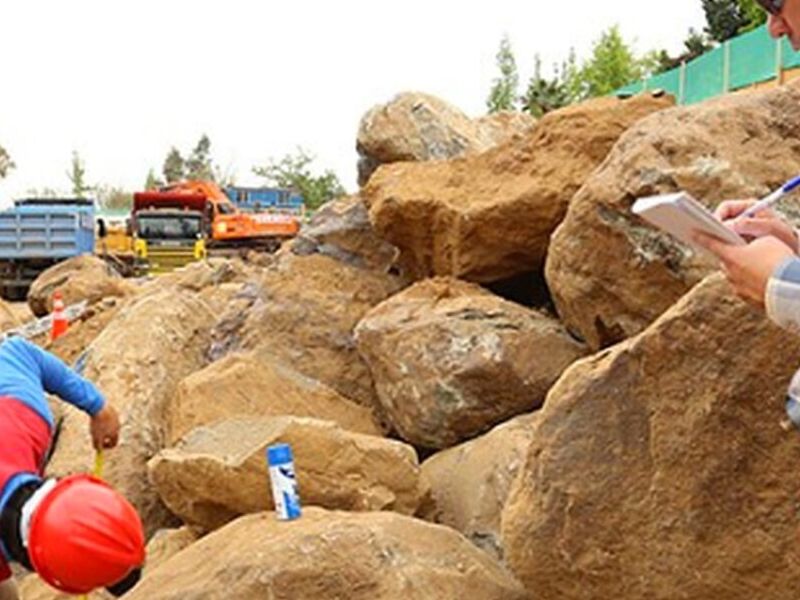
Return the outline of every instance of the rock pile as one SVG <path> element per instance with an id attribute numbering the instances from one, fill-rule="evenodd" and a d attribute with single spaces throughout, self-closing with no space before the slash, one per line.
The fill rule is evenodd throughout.
<path id="1" fill-rule="evenodd" d="M 488 123 L 471 120 L 433 98 L 410 93 L 364 116 L 358 142 L 367 164 L 364 189 L 321 208 L 299 236 L 270 257 L 207 261 L 147 283 L 124 282 L 125 294 L 95 303 L 83 322 L 51 347 L 70 361 L 85 352 L 86 370 L 124 417 L 121 446 L 108 455 L 107 479 L 137 504 L 152 539 L 145 577 L 126 599 L 274 598 L 354 599 L 705 598 L 792 598 L 800 566 L 796 549 L 799 436 L 780 430 L 783 392 L 800 356 L 800 340 L 771 326 L 762 312 L 739 301 L 709 261 L 631 216 L 630 205 L 639 196 L 685 188 L 705 202 L 757 194 L 788 177 L 800 161 L 800 83 L 677 109 L 667 97 L 598 100 L 550 113 L 538 122 L 503 115 Z M 264 449 L 279 441 L 292 445 L 305 514 L 294 522 L 278 522 L 272 513 Z M 67 408 L 49 473 L 88 471 L 92 458 L 83 415 Z M 500 295 L 512 279 L 539 291 L 526 297 Z M 25 580 L 25 598 L 55 600 L 33 580 Z M 92 298 L 92 289 L 75 285 L 76 298 Z"/>

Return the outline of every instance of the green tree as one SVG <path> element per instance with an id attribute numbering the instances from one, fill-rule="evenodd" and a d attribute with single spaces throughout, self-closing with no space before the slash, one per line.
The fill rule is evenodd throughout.
<path id="1" fill-rule="evenodd" d="M 568 68 L 563 65 L 560 71 L 556 66 L 554 77 L 550 79 L 543 77 L 541 70 L 541 60 L 538 53 L 535 57 L 534 73 L 529 82 L 525 95 L 521 99 L 523 110 L 536 117 L 540 117 L 551 111 L 567 105 L 572 101 L 569 87 L 564 75 Z"/>
<path id="2" fill-rule="evenodd" d="M 154 171 L 151 167 L 148 172 L 144 186 L 144 190 L 153 190 L 163 186 L 164 185 L 163 181 L 156 176 Z"/>
<path id="3" fill-rule="evenodd" d="M 702 0 L 702 5 L 706 18 L 707 24 L 705 30 L 711 39 L 717 42 L 723 42 L 737 35 L 740 29 L 748 24 L 746 18 L 742 12 L 742 7 L 739 0 Z"/>
<path id="4" fill-rule="evenodd" d="M 71 167 L 67 174 L 72 187 L 72 195 L 76 198 L 85 198 L 87 193 L 92 190 L 92 187 L 86 183 L 85 174 L 85 163 L 80 157 L 77 151 L 72 152 Z"/>
<path id="5" fill-rule="evenodd" d="M 765 23 L 767 19 L 767 14 L 758 4 L 755 0 L 738 0 L 740 12 L 744 23 L 739 30 L 740 34 L 754 29 Z"/>
<path id="6" fill-rule="evenodd" d="M 0 179 L 5 178 L 8 172 L 15 167 L 15 165 L 7 151 L 0 145 Z"/>
<path id="7" fill-rule="evenodd" d="M 515 110 L 519 84 L 519 78 L 515 59 L 508 36 L 504 35 L 501 41 L 500 46 L 496 59 L 500 74 L 494 81 L 487 102 L 487 106 L 489 114 L 505 110 Z"/>
<path id="8" fill-rule="evenodd" d="M 631 82 L 642 78 L 644 72 L 641 63 L 624 41 L 616 24 L 601 35 L 598 41 L 594 43 L 591 58 L 585 62 L 581 70 L 580 77 L 585 87 L 585 96 L 590 97 L 604 96 Z"/>
<path id="9" fill-rule="evenodd" d="M 210 152 L 211 142 L 207 135 L 203 134 L 189 156 L 185 163 L 186 171 L 185 175 L 187 179 L 196 181 L 201 180 L 215 180 L 215 170 L 211 159 Z"/>
<path id="10" fill-rule="evenodd" d="M 99 185 L 95 187 L 95 194 L 97 203 L 101 208 L 110 210 L 125 209 L 130 209 L 133 204 L 133 195 L 118 187 L 107 185 Z"/>
<path id="11" fill-rule="evenodd" d="M 265 166 L 255 166 L 252 171 L 257 175 L 264 178 L 267 185 L 295 190 L 302 195 L 306 206 L 311 209 L 315 209 L 327 202 L 345 194 L 346 192 L 335 173 L 330 170 L 324 171 L 322 175 L 314 175 L 310 168 L 315 158 L 299 147 L 294 155 L 288 154 L 278 161 L 270 159 Z"/>
<path id="12" fill-rule="evenodd" d="M 183 180 L 185 177 L 185 162 L 178 149 L 173 146 L 170 150 L 163 164 L 162 171 L 164 178 L 167 183 L 174 183 Z"/>

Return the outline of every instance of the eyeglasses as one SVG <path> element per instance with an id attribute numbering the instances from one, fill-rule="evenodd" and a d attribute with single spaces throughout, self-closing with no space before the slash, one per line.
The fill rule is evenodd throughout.
<path id="1" fill-rule="evenodd" d="M 767 12 L 773 15 L 779 15 L 782 9 L 785 0 L 756 0 Z"/>

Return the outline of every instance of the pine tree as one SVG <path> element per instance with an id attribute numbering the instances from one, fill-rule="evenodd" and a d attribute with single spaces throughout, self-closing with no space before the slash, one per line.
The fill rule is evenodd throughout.
<path id="1" fill-rule="evenodd" d="M 488 113 L 493 113 L 506 110 L 515 110 L 519 84 L 519 78 L 515 59 L 509 38 L 506 34 L 501 41 L 500 48 L 496 56 L 497 65 L 501 74 L 495 79 L 487 101 Z"/>
<path id="2" fill-rule="evenodd" d="M 707 24 L 705 31 L 712 40 L 721 43 L 737 35 L 740 29 L 748 23 L 747 18 L 743 15 L 739 0 L 702 0 L 702 6 L 705 13 Z"/>
<path id="3" fill-rule="evenodd" d="M 615 25 L 601 35 L 600 39 L 594 44 L 591 58 L 584 65 L 581 71 L 581 78 L 586 88 L 586 96 L 591 97 L 604 96 L 625 85 L 642 77 L 643 72 L 641 63 L 634 55 L 622 38 L 619 27 Z"/>
<path id="4" fill-rule="evenodd" d="M 71 167 L 67 174 L 72 186 L 72 193 L 75 198 L 86 198 L 86 193 L 93 189 L 86 183 L 85 176 L 85 165 L 76 150 L 72 152 Z"/>
<path id="5" fill-rule="evenodd" d="M 155 190 L 164 185 L 163 181 L 156 177 L 154 170 L 151 168 L 148 172 L 144 186 L 144 190 Z"/>
<path id="6" fill-rule="evenodd" d="M 186 171 L 186 178 L 190 180 L 215 180 L 215 171 L 211 160 L 210 153 L 211 142 L 207 135 L 203 134 L 188 158 L 185 163 Z"/>
<path id="7" fill-rule="evenodd" d="M 183 180 L 185 177 L 185 162 L 179 151 L 173 146 L 170 150 L 164 162 L 162 170 L 165 179 L 167 183 L 174 183 Z"/>
<path id="8" fill-rule="evenodd" d="M 11 160 L 10 156 L 4 148 L 0 145 L 0 179 L 6 177 L 8 172 L 15 167 L 15 163 Z"/>
<path id="9" fill-rule="evenodd" d="M 536 54 L 534 61 L 534 74 L 529 81 L 525 95 L 521 98 L 523 110 L 536 117 L 540 117 L 547 113 L 570 103 L 570 95 L 563 77 L 566 67 L 562 67 L 561 73 L 556 67 L 554 76 L 551 80 L 543 77 L 541 71 L 541 58 Z"/>

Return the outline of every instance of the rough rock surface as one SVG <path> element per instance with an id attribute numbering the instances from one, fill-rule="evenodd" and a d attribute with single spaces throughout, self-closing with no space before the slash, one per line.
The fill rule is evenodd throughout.
<path id="1" fill-rule="evenodd" d="M 477 285 L 449 278 L 436 278 L 419 282 L 369 311 L 355 331 L 358 348 L 370 367 L 381 407 L 389 421 L 403 438 L 417 445 L 441 449 L 469 438 L 514 415 L 533 410 L 541 405 L 548 390 L 566 367 L 584 354 L 583 346 L 570 337 L 562 326 L 551 318 L 493 295 Z"/>
<path id="2" fill-rule="evenodd" d="M 641 221 L 631 213 L 631 205 L 639 197 L 685 190 L 711 207 L 724 199 L 761 196 L 795 174 L 800 160 L 800 81 L 772 90 L 726 96 L 700 104 L 662 111 L 639 122 L 623 135 L 603 165 L 593 173 L 571 203 L 568 214 L 552 238 L 546 266 L 546 278 L 562 321 L 596 350 L 638 333 L 715 267 L 715 263 Z"/>
<path id="3" fill-rule="evenodd" d="M 112 296 L 124 297 L 133 291 L 133 286 L 119 275 L 116 271 L 100 258 L 90 255 L 81 255 L 61 262 L 49 268 L 40 274 L 31 286 L 28 295 L 28 303 L 35 316 L 43 316 L 52 312 L 52 295 L 58 289 L 62 294 L 64 301 L 67 305 L 86 300 L 91 304 L 105 297 Z"/>
<path id="4" fill-rule="evenodd" d="M 388 510 L 409 514 L 415 512 L 420 500 L 419 467 L 415 450 L 402 442 L 345 431 L 329 421 L 292 417 L 232 419 L 194 430 L 175 447 L 163 451 L 149 463 L 150 477 L 159 494 L 169 508 L 186 522 L 209 530 L 217 528 L 241 514 L 257 512 L 273 507 L 265 460 L 266 447 L 279 443 L 291 444 L 301 498 L 304 503 L 328 508 L 359 511 Z"/>
<path id="5" fill-rule="evenodd" d="M 10 304 L 1 299 L 0 300 L 0 332 L 4 332 L 17 327 L 22 324 L 18 316 L 18 310 Z"/>
<path id="6" fill-rule="evenodd" d="M 482 152 L 508 139 L 515 134 L 526 133 L 535 126 L 536 120 L 527 114 L 517 113 L 503 113 L 473 120 L 456 108 L 437 97 L 417 92 L 406 92 L 398 95 L 386 104 L 373 107 L 362 117 L 357 138 L 359 185 L 363 186 L 377 167 L 382 164 L 400 161 L 419 161 L 447 159 Z"/>
<path id="7" fill-rule="evenodd" d="M 307 506 L 301 519 L 289 522 L 277 522 L 272 513 L 245 516 L 200 540 L 153 571 L 127 596 L 126 600 L 197 600 L 209 598 L 234 598 L 238 600 L 282 599 L 347 600 L 457 600 L 465 598 L 501 600 L 520 600 L 527 598 L 518 583 L 499 565 L 454 531 L 390 512 L 360 513 L 330 512 Z"/>
<path id="8" fill-rule="evenodd" d="M 213 319 L 208 307 L 191 292 L 170 288 L 131 299 L 91 345 L 84 374 L 93 381 L 120 413 L 122 421 L 120 446 L 106 454 L 103 477 L 128 497 L 140 512 L 148 532 L 172 524 L 172 519 L 147 480 L 146 462 L 164 446 L 164 402 L 174 392 L 180 380 L 203 365 L 203 351 Z M 86 414 L 68 406 L 53 459 L 48 467 L 49 475 L 91 471 L 94 455 L 88 432 Z"/>
<path id="9" fill-rule="evenodd" d="M 236 416 L 243 417 L 294 415 L 333 421 L 344 429 L 359 433 L 381 435 L 381 429 L 375 421 L 371 410 L 344 397 L 331 388 L 305 376 L 275 360 L 263 351 L 230 354 L 190 375 L 180 383 L 177 393 L 167 400 L 165 425 L 171 445 L 194 428 Z"/>
<path id="10" fill-rule="evenodd" d="M 370 223 L 366 207 L 358 195 L 344 197 L 324 204 L 314 215 L 310 223 L 302 228 L 298 237 L 289 243 L 293 253 L 300 255 L 320 253 L 357 267 L 375 269 L 386 273 L 393 266 L 398 254 L 398 250 L 377 236 Z"/>
<path id="11" fill-rule="evenodd" d="M 721 277 L 715 275 L 697 287 L 638 336 L 572 366 L 549 393 L 521 474 L 514 484 L 501 523 L 507 561 L 535 598 L 707 599 L 750 600 L 755 590 L 774 600 L 795 598 L 800 570 L 797 536 L 799 521 L 795 508 L 800 476 L 797 466 L 800 436 L 780 429 L 786 387 L 800 355 L 800 340 L 769 323 L 760 311 L 737 300 Z"/>
<path id="12" fill-rule="evenodd" d="M 429 490 L 430 498 L 425 501 L 425 511 L 421 514 L 425 519 L 449 526 L 459 531 L 475 544 L 500 559 L 504 558 L 500 532 L 500 518 L 512 483 L 525 461 L 528 448 L 535 436 L 535 424 L 538 417 L 535 413 L 517 417 L 496 427 L 483 436 L 433 455 L 422 464 L 422 479 L 423 489 Z"/>
<path id="13" fill-rule="evenodd" d="M 47 334 L 40 342 L 47 350 L 55 354 L 64 361 L 71 365 L 75 363 L 88 347 L 117 315 L 123 301 L 117 298 L 110 297 L 87 308 L 80 318 L 70 323 L 68 331 L 51 343 L 47 338 Z"/>
<path id="14" fill-rule="evenodd" d="M 161 564 L 165 562 L 173 556 L 200 539 L 202 533 L 199 529 L 188 526 L 172 529 L 162 529 L 156 532 L 148 542 L 146 550 L 146 562 L 144 570 L 145 575 Z"/>
<path id="15" fill-rule="evenodd" d="M 400 249 L 400 265 L 411 277 L 418 278 L 434 275 L 450 275 L 476 282 L 491 282 L 539 269 L 543 265 L 551 234 L 564 216 L 571 198 L 591 173 L 604 159 L 620 135 L 642 117 L 672 105 L 672 99 L 642 96 L 626 100 L 603 98 L 555 111 L 545 116 L 529 134 L 472 157 L 424 163 L 400 163 L 384 166 L 375 173 L 361 194 L 370 210 L 370 219 L 379 235 Z"/>
<path id="16" fill-rule="evenodd" d="M 307 376 L 323 382 L 344 396 L 370 407 L 376 402 L 369 369 L 358 354 L 353 337 L 353 328 L 368 310 L 400 289 L 400 283 L 395 277 L 372 270 L 359 269 L 320 254 L 299 257 L 291 252 L 281 252 L 253 283 L 249 284 L 221 315 L 220 323 L 215 327 L 211 358 L 216 359 L 233 350 L 263 348 L 279 360 Z"/>

